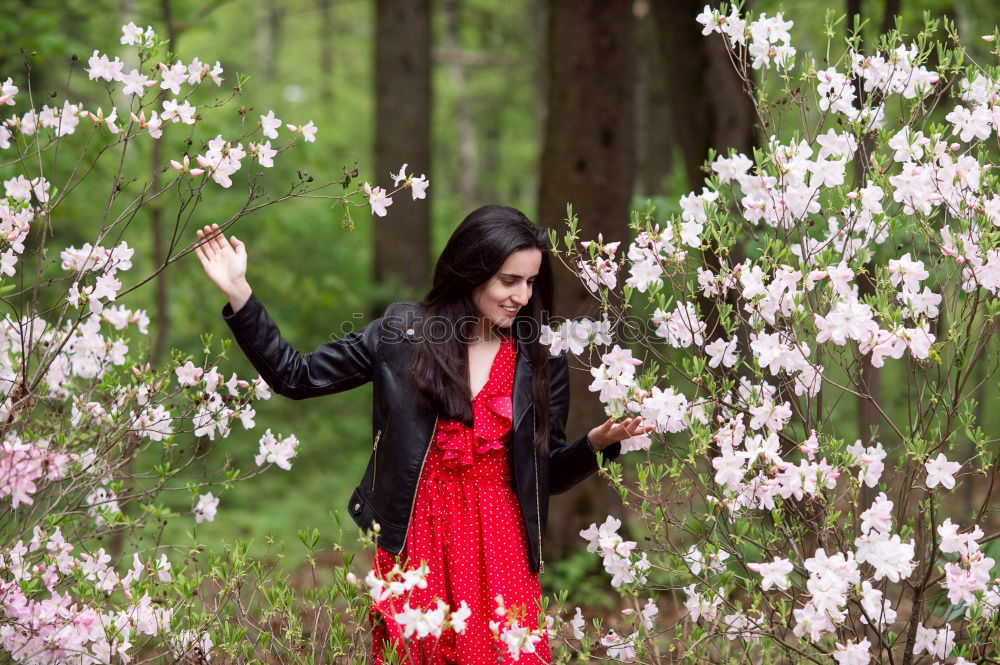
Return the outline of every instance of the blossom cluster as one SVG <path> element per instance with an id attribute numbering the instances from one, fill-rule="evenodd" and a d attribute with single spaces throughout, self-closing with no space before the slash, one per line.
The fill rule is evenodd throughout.
<path id="1" fill-rule="evenodd" d="M 581 242 L 582 248 L 590 252 L 590 257 L 586 260 L 581 259 L 577 265 L 586 287 L 591 291 L 596 293 L 602 287 L 613 290 L 617 284 L 617 274 L 619 266 L 615 259 L 615 254 L 621 242 L 614 242 L 604 243 L 602 234 L 598 234 L 597 242 L 587 241 Z"/>
<path id="2" fill-rule="evenodd" d="M 406 174 L 408 164 L 404 163 L 397 174 L 389 173 L 394 182 L 394 187 L 410 188 L 413 201 L 426 198 L 426 191 L 429 186 L 429 181 L 424 173 L 418 177 Z M 384 188 L 365 182 L 362 189 L 368 196 L 369 202 L 373 215 L 383 217 L 387 215 L 387 208 L 392 205 L 393 200 Z"/>
<path id="3" fill-rule="evenodd" d="M 0 119 L 0 150 L 53 159 L 7 160 L 16 171 L 0 179 L 0 278 L 12 292 L 33 230 L 49 236 L 64 201 L 94 168 L 76 169 L 65 183 L 53 179 L 64 170 L 51 160 L 72 153 L 59 138 L 86 133 L 83 151 L 93 147 L 96 160 L 116 145 L 121 148 L 115 183 L 133 183 L 123 155 L 140 138 L 161 139 L 173 124 L 183 125 L 187 145 L 203 146 L 168 159 L 175 177 L 161 179 L 161 190 L 145 184 L 136 198 L 126 186 L 113 188 L 97 240 L 61 249 L 54 275 L 16 286 L 21 294 L 33 293 L 28 311 L 0 317 L 0 418 L 12 425 L 0 440 L 0 500 L 14 516 L 8 542 L 0 544 L 0 646 L 14 663 L 127 663 L 156 649 L 169 649 L 176 660 L 190 660 L 193 650 L 210 659 L 214 635 L 191 623 L 191 607 L 173 606 L 193 577 L 171 569 L 168 545 L 132 554 L 147 525 L 174 513 L 156 499 L 162 490 L 182 490 L 179 473 L 203 452 L 202 444 L 230 436 L 237 421 L 246 430 L 256 427 L 253 401 L 270 397 L 270 389 L 260 376 L 253 382 L 226 375 L 212 364 L 182 359 L 161 372 L 142 360 L 133 338 L 150 333 L 147 311 L 121 305 L 136 250 L 118 236 L 141 207 L 175 187 L 196 206 L 205 185 L 233 186 L 237 174 L 254 164 L 270 169 L 278 154 L 298 141 L 315 142 L 318 129 L 313 122 L 286 124 L 270 110 L 238 138 L 221 134 L 203 141 L 190 133 L 210 107 L 196 106 L 198 88 L 209 81 L 221 87 L 223 68 L 197 59 L 158 62 L 165 45 L 152 30 L 130 23 L 122 28 L 121 44 L 138 48 L 131 56 L 112 57 L 96 49 L 87 61 L 87 78 L 106 90 L 110 109 L 66 101 L 54 107 L 24 108 L 33 95 L 18 88 L 13 77 L 0 82 L 0 107 L 15 107 Z M 260 438 L 255 464 L 290 469 L 299 439 L 267 430 Z M 211 479 L 189 486 L 193 524 L 214 521 L 219 511 L 218 483 Z M 37 288 L 65 282 L 54 316 L 34 312 Z M 399 174 L 415 198 L 426 198 L 427 177 L 406 176 L 404 165 Z M 449 625 L 463 631 L 469 610 L 464 605 L 450 614 Z M 407 615 L 400 618 L 417 634 L 433 624 Z M 81 546 L 115 533 L 115 544 L 106 550 Z M 190 435 L 203 438 L 196 450 L 177 439 Z M 132 468 L 143 460 L 156 461 L 146 468 Z M 236 477 L 227 466 L 226 481 Z"/>
<path id="4" fill-rule="evenodd" d="M 140 67 L 125 73 L 125 64 L 117 55 L 113 60 L 96 50 L 89 56 L 87 69 L 88 79 L 121 86 L 119 92 L 129 99 L 130 109 L 125 120 L 119 116 L 119 109 L 113 107 L 108 114 L 99 106 L 95 111 L 86 110 L 82 105 L 65 101 L 62 107 L 34 109 L 7 119 L 0 126 L 0 149 L 8 149 L 16 132 L 25 137 L 34 136 L 39 129 L 52 129 L 56 138 L 74 134 L 82 118 L 91 120 L 95 127 L 105 129 L 113 136 L 125 131 L 128 138 L 144 133 L 155 140 L 162 137 L 164 125 L 170 123 L 193 125 L 199 121 L 198 108 L 187 99 L 190 90 L 182 91 L 182 86 L 196 87 L 207 79 L 221 86 L 223 70 L 219 62 L 209 65 L 196 58 L 186 64 L 178 60 L 172 64 L 160 62 L 146 70 L 142 69 L 152 57 L 157 42 L 151 27 L 143 30 L 131 23 L 122 27 L 121 43 L 140 47 Z M 183 175 L 199 176 L 207 173 L 220 186 L 227 188 L 232 185 L 231 176 L 240 169 L 242 159 L 249 152 L 262 167 L 270 168 L 279 150 L 271 145 L 270 139 L 277 139 L 282 122 L 270 111 L 259 120 L 265 142 L 249 142 L 245 149 L 242 143 L 225 140 L 221 135 L 208 142 L 208 151 L 195 157 L 200 167 L 191 168 L 189 155 L 170 160 L 171 166 Z M 42 178 L 15 184 L 15 191 L 24 196 L 32 187 L 40 203 L 47 203 L 49 184 Z M 301 136 L 307 142 L 314 142 L 317 130 L 313 121 L 303 125 L 285 124 L 294 137 Z M 14 105 L 18 88 L 9 77 L 0 87 L 0 105 Z M 151 108 L 158 100 L 148 100 L 145 93 L 152 89 L 157 92 L 166 91 L 175 96 L 163 100 L 159 108 Z"/>
<path id="5" fill-rule="evenodd" d="M 617 532 L 621 525 L 621 521 L 610 516 L 599 526 L 594 524 L 579 533 L 587 542 L 587 552 L 600 552 L 605 570 L 612 576 L 611 585 L 617 587 L 635 582 L 644 583 L 646 579 L 646 572 L 651 565 L 645 552 L 637 556 L 633 556 L 637 542 L 624 540 Z"/>
<path id="6" fill-rule="evenodd" d="M 46 665 L 69 662 L 88 663 L 129 662 L 136 642 L 145 637 L 170 636 L 175 610 L 156 603 L 150 593 L 173 580 L 170 563 L 165 554 L 144 560 L 134 553 L 131 568 L 122 574 L 110 565 L 111 557 L 102 547 L 91 553 L 74 554 L 75 546 L 66 540 L 58 527 L 49 533 L 36 527 L 28 544 L 19 539 L 0 559 L 0 604 L 5 616 L 5 624 L 0 636 L 0 644 L 19 662 L 28 662 Z M 93 605 L 78 602 L 62 588 L 66 582 L 74 582 L 106 597 L 119 590 L 127 601 L 120 610 L 102 610 Z M 30 581 L 36 581 L 47 593 L 47 597 L 36 597 L 24 591 Z M 207 653 L 212 645 L 207 635 L 200 638 L 202 650 Z M 184 652 L 185 644 L 177 643 L 177 656 Z M 193 633 L 187 631 L 187 642 L 193 641 Z"/>
<path id="7" fill-rule="evenodd" d="M 536 645 L 542 642 L 543 638 L 553 639 L 556 635 L 554 627 L 554 618 L 550 615 L 545 615 L 545 624 L 536 629 L 531 629 L 528 624 L 529 620 L 526 607 L 522 606 L 514 608 L 507 608 L 502 594 L 498 594 L 494 599 L 495 606 L 494 615 L 498 618 L 489 621 L 489 629 L 501 645 L 506 648 L 513 661 L 519 661 L 523 654 L 537 654 Z"/>
<path id="8" fill-rule="evenodd" d="M 582 354 L 584 350 L 592 344 L 604 346 L 610 345 L 612 341 L 611 332 L 611 323 L 605 313 L 601 321 L 593 321 L 587 318 L 566 321 L 555 327 L 548 325 L 541 325 L 540 342 L 549 347 L 550 354 L 555 357 L 566 351 L 575 354 Z"/>
<path id="9" fill-rule="evenodd" d="M 676 214 L 656 219 L 651 211 L 631 225 L 635 238 L 625 249 L 565 241 L 580 278 L 609 310 L 623 272 L 626 310 L 635 291 L 648 295 L 649 357 L 623 342 L 590 366 L 594 390 L 609 415 L 640 414 L 657 428 L 644 442 L 623 441 L 622 452 L 651 449 L 668 461 L 639 470 L 643 517 L 679 524 L 706 540 L 671 553 L 668 565 L 690 575 L 685 604 L 699 648 L 715 635 L 757 646 L 766 637 L 794 635 L 786 653 L 815 654 L 843 665 L 870 665 L 898 635 L 914 655 L 966 665 L 964 641 L 983 644 L 981 622 L 995 620 L 1000 602 L 1000 578 L 979 526 L 963 527 L 948 517 L 946 496 L 976 464 L 984 471 L 993 461 L 992 439 L 974 426 L 973 399 L 960 380 L 987 350 L 1000 294 L 1000 196 L 986 144 L 1000 132 L 1000 83 L 994 73 L 954 67 L 926 68 L 927 46 L 911 42 L 868 55 L 852 51 L 802 73 L 806 85 L 783 93 L 817 108 L 818 128 L 769 136 L 752 156 L 735 151 L 709 158 L 705 186 L 679 197 Z M 708 8 L 698 17 L 706 35 L 722 34 L 742 76 L 752 69 L 790 71 L 796 62 L 787 20 Z M 628 567 L 616 551 L 618 522 L 612 518 L 583 532 L 592 553 L 600 550 L 614 587 Z M 944 124 L 914 123 L 925 101 L 953 78 L 961 101 L 943 112 Z M 585 359 L 597 341 L 565 322 L 567 334 L 542 336 L 555 355 L 566 350 Z M 844 436 L 842 400 L 878 411 L 874 419 L 857 418 L 858 434 Z M 920 388 L 894 400 L 868 378 L 901 376 Z M 663 518 L 674 490 L 685 494 L 677 503 L 696 512 Z M 635 638 L 615 635 L 605 645 L 622 645 L 624 657 L 634 657 Z M 677 378 L 640 369 L 650 356 Z M 975 443 L 976 455 L 964 461 L 953 459 Z M 649 477 L 664 478 L 663 486 L 650 488 Z M 943 395 L 952 410 L 941 416 Z M 611 481 L 624 485 L 615 468 Z M 866 504 L 845 511 L 853 500 Z"/>
<path id="10" fill-rule="evenodd" d="M 405 598 L 414 588 L 427 589 L 427 577 L 430 572 L 429 567 L 423 562 L 418 566 L 404 570 L 397 564 L 390 570 L 382 574 L 375 569 L 370 570 L 364 581 L 373 604 L 377 606 L 403 599 L 401 611 L 393 613 L 393 619 L 402 627 L 405 638 L 415 635 L 420 639 L 429 636 L 440 637 L 444 630 L 450 629 L 460 634 L 465 631 L 471 611 L 466 602 L 462 600 L 458 609 L 451 611 L 449 605 L 440 599 L 436 599 L 435 606 L 423 609 L 411 606 L 410 598 Z"/>
<path id="11" fill-rule="evenodd" d="M 740 16 L 734 2 L 729 16 L 723 15 L 718 9 L 714 9 L 707 5 L 696 20 L 703 25 L 702 35 L 720 33 L 727 37 L 732 47 L 744 47 L 753 59 L 752 68 L 757 69 L 769 69 L 772 64 L 779 69 L 790 68 L 793 63 L 796 50 L 791 44 L 789 29 L 793 26 L 793 22 L 784 20 L 780 12 L 770 19 L 763 13 L 748 26 L 746 20 Z M 747 44 L 748 35 L 751 41 Z"/>

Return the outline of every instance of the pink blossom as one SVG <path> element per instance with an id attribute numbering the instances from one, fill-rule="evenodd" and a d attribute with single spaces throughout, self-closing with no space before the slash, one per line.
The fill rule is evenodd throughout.
<path id="1" fill-rule="evenodd" d="M 887 533 L 891 530 L 892 520 L 893 501 L 888 500 L 884 492 L 880 492 L 872 504 L 870 508 L 861 514 L 862 521 L 861 528 L 862 533 L 867 533 L 873 530 L 883 533 Z"/>
<path id="2" fill-rule="evenodd" d="M 412 200 L 422 199 L 426 199 L 426 191 L 429 186 L 429 181 L 423 173 L 421 176 L 412 178 L 411 185 Z"/>
<path id="3" fill-rule="evenodd" d="M 989 109 L 983 106 L 978 106 L 973 109 L 968 109 L 960 104 L 945 116 L 946 120 L 953 125 L 952 135 L 958 135 L 962 141 L 968 142 L 974 139 L 986 141 L 992 134 L 991 117 Z"/>
<path id="4" fill-rule="evenodd" d="M 756 572 L 760 573 L 763 577 L 761 584 L 762 590 L 767 591 L 773 586 L 783 590 L 787 589 L 789 585 L 788 575 L 792 572 L 793 567 L 789 559 L 775 557 L 771 563 L 748 563 L 747 568 Z"/>
<path id="5" fill-rule="evenodd" d="M 90 112 L 88 114 L 92 121 L 99 126 L 104 124 L 113 135 L 119 133 L 119 129 L 115 121 L 117 120 L 117 108 L 112 108 L 111 114 L 105 118 L 102 108 L 98 107 L 97 113 Z"/>
<path id="6" fill-rule="evenodd" d="M 949 490 L 955 487 L 955 482 L 954 474 L 963 466 L 957 462 L 949 462 L 943 453 L 939 453 L 935 459 L 927 461 L 924 466 L 927 472 L 926 487 L 931 488 L 935 487 L 939 484 Z"/>
<path id="7" fill-rule="evenodd" d="M 124 83 L 123 94 L 127 95 L 144 96 L 145 88 L 155 86 L 155 81 L 151 81 L 148 77 L 142 74 L 136 69 L 132 69 L 129 73 L 122 76 L 120 80 Z"/>
<path id="8" fill-rule="evenodd" d="M 897 612 L 891 608 L 891 601 L 883 599 L 883 595 L 881 591 L 873 586 L 870 581 L 866 580 L 862 583 L 860 603 L 865 613 L 860 618 L 863 624 L 869 624 L 869 618 L 877 629 L 882 630 L 896 622 Z"/>
<path id="9" fill-rule="evenodd" d="M 668 313 L 658 307 L 655 311 L 651 321 L 658 326 L 656 334 L 666 340 L 669 345 L 675 348 L 686 348 L 693 344 L 700 346 L 704 344 L 704 335 L 706 331 L 706 324 L 699 319 L 695 304 L 688 302 L 678 303 L 673 311 Z"/>
<path id="10" fill-rule="evenodd" d="M 180 95 L 180 85 L 187 82 L 188 74 L 187 68 L 179 61 L 169 67 L 161 62 L 159 66 L 162 73 L 160 84 L 161 89 L 168 90 L 174 95 Z"/>
<path id="11" fill-rule="evenodd" d="M 278 137 L 277 129 L 281 127 L 281 120 L 275 117 L 273 110 L 269 110 L 267 115 L 260 116 L 260 124 L 262 128 L 263 136 L 270 139 L 277 139 Z"/>
<path id="12" fill-rule="evenodd" d="M 185 174 L 189 174 L 193 176 L 197 176 L 201 175 L 205 172 L 204 169 L 198 168 L 191 168 L 189 156 L 185 154 L 182 161 L 170 160 L 171 166 L 174 169 L 180 171 Z"/>
<path id="13" fill-rule="evenodd" d="M 644 420 L 650 423 L 655 423 L 657 433 L 684 431 L 687 426 L 684 420 L 689 404 L 687 397 L 669 387 L 662 389 L 657 386 L 653 386 L 650 394 L 643 399 L 639 410 Z"/>
<path id="14" fill-rule="evenodd" d="M 311 120 L 305 125 L 299 126 L 291 124 L 286 125 L 287 128 L 294 133 L 298 133 L 302 134 L 306 142 L 314 142 L 317 128 Z"/>
<path id="15" fill-rule="evenodd" d="M 607 647 L 607 657 L 620 660 L 630 660 L 635 657 L 635 647 L 634 640 L 637 635 L 633 634 L 627 639 L 616 634 L 614 630 L 609 630 L 607 634 L 600 640 L 601 645 Z"/>
<path id="16" fill-rule="evenodd" d="M 369 204 L 374 215 L 381 217 L 385 217 L 387 213 L 387 209 L 392 203 L 392 198 L 388 196 L 383 188 L 377 186 L 373 188 L 370 184 L 366 182 L 363 187 L 364 191 L 369 197 Z"/>
<path id="17" fill-rule="evenodd" d="M 708 367 L 717 367 L 721 365 L 727 367 L 732 367 L 739 361 L 739 357 L 736 353 L 736 337 L 728 341 L 720 338 L 705 346 L 705 351 L 709 356 Z"/>
<path id="18" fill-rule="evenodd" d="M 99 54 L 99 50 L 94 50 L 92 55 L 89 59 L 87 69 L 89 80 L 101 79 L 108 81 L 120 80 L 122 76 L 122 70 L 125 64 L 117 56 L 113 61 L 109 61 L 107 55 Z"/>
<path id="19" fill-rule="evenodd" d="M 398 173 L 394 173 L 390 172 L 390 176 L 393 180 L 393 186 L 398 187 L 402 181 L 404 183 L 410 178 L 405 172 L 408 165 L 406 162 L 401 167 Z"/>
<path id="20" fill-rule="evenodd" d="M 871 644 L 867 637 L 858 642 L 848 641 L 846 644 L 836 643 L 836 648 L 833 656 L 839 665 L 869 665 L 871 658 L 870 650 Z"/>
<path id="21" fill-rule="evenodd" d="M 191 386 L 196 385 L 204 372 L 203 368 L 195 366 L 190 359 L 182 366 L 176 368 L 175 372 L 178 378 L 179 385 L 186 386 Z"/>
<path id="22" fill-rule="evenodd" d="M 920 287 L 920 282 L 928 277 L 929 273 L 924 268 L 923 261 L 912 261 L 908 252 L 898 259 L 891 259 L 888 263 L 888 271 L 890 275 L 890 281 L 895 286 L 902 286 L 902 289 L 908 291 L 919 291 Z"/>
<path id="23" fill-rule="evenodd" d="M 294 435 L 274 437 L 269 427 L 259 441 L 259 452 L 255 459 L 256 466 L 260 466 L 266 463 L 273 463 L 285 470 L 291 470 L 290 459 L 296 455 L 298 442 Z"/>
<path id="24" fill-rule="evenodd" d="M 150 137 L 158 139 L 162 136 L 162 120 L 156 111 L 151 111 L 150 120 L 146 120 L 144 110 L 137 117 L 135 113 L 131 113 L 131 121 L 138 124 L 141 129 L 147 129 Z"/>
<path id="25" fill-rule="evenodd" d="M 890 536 L 880 533 L 874 532 L 855 539 L 855 545 L 857 549 L 857 559 L 859 563 L 869 563 L 874 569 L 874 579 L 879 580 L 885 578 L 894 583 L 907 578 L 911 575 L 916 565 L 914 558 L 915 543 L 912 539 L 907 543 L 902 542 L 898 534 Z"/>
<path id="26" fill-rule="evenodd" d="M 19 90 L 18 87 L 13 84 L 13 79 L 9 76 L 0 86 L 0 105 L 14 105 L 14 97 Z"/>
<path id="27" fill-rule="evenodd" d="M 847 453 L 853 456 L 852 466 L 860 466 L 858 477 L 859 482 L 873 488 L 878 482 L 884 469 L 884 460 L 888 455 L 880 442 L 876 442 L 875 446 L 864 447 L 859 439 L 852 445 L 847 447 Z"/>
<path id="28" fill-rule="evenodd" d="M 163 101 L 163 111 L 162 118 L 164 121 L 181 122 L 185 124 L 194 124 L 196 120 L 195 115 L 196 107 L 192 106 L 187 100 L 183 100 L 183 104 L 178 104 L 177 100 L 170 99 Z"/>
<path id="29" fill-rule="evenodd" d="M 215 497 L 210 491 L 199 496 L 198 501 L 194 509 L 194 514 L 196 523 L 200 523 L 204 521 L 213 521 L 215 517 L 220 498 Z"/>
<path id="30" fill-rule="evenodd" d="M 138 27 L 134 22 L 130 22 L 122 27 L 122 36 L 120 39 L 120 43 L 124 45 L 129 45 L 142 44 L 143 40 L 143 32 L 142 28 Z"/>
<path id="31" fill-rule="evenodd" d="M 255 153 L 261 166 L 269 168 L 273 166 L 273 157 L 277 155 L 277 151 L 271 147 L 270 141 L 267 141 L 262 144 L 250 144 L 251 152 Z"/>

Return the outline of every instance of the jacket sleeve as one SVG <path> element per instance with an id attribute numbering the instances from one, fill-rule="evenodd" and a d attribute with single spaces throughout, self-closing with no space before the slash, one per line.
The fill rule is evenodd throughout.
<path id="1" fill-rule="evenodd" d="M 293 399 L 304 399 L 348 390 L 372 380 L 372 371 L 383 318 L 376 319 L 361 330 L 352 332 L 337 340 L 323 343 L 310 353 L 302 354 L 283 338 L 278 327 L 255 294 L 251 293 L 250 299 L 235 313 L 227 302 L 221 312 L 242 351 L 275 393 Z"/>
<path id="2" fill-rule="evenodd" d="M 566 440 L 565 430 L 569 407 L 569 378 L 568 361 L 564 351 L 560 356 L 549 359 L 550 385 L 550 420 L 549 459 L 550 493 L 555 494 L 564 492 L 598 470 L 597 455 L 590 450 L 589 442 L 586 434 L 571 445 Z M 607 460 L 613 460 L 621 454 L 621 442 L 615 442 L 601 451 L 602 456 Z"/>

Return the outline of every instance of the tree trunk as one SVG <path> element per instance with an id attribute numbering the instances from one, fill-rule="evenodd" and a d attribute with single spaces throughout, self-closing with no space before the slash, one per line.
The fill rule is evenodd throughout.
<path id="1" fill-rule="evenodd" d="M 707 156 L 708 149 L 713 148 L 723 153 L 732 147 L 750 156 L 757 143 L 753 105 L 738 74 L 729 59 L 722 37 L 718 35 L 704 36 L 694 18 L 704 7 L 704 0 L 652 0 L 652 15 L 658 27 L 659 43 L 665 63 L 670 93 L 670 119 L 672 134 L 681 151 L 688 183 L 693 188 L 699 188 L 705 177 L 701 167 Z M 709 2 L 716 7 L 719 2 Z"/>
<path id="2" fill-rule="evenodd" d="M 664 194 L 664 182 L 673 167 L 670 110 L 670 91 L 667 83 L 666 64 L 659 42 L 659 35 L 647 1 L 641 0 L 635 4 L 637 9 L 638 56 L 637 79 L 637 164 L 640 194 L 651 196 Z"/>
<path id="3" fill-rule="evenodd" d="M 902 10 L 902 0 L 886 0 L 882 28 L 880 34 L 887 34 L 896 27 L 896 17 L 900 15 Z"/>
<path id="4" fill-rule="evenodd" d="M 334 102 L 333 83 L 334 54 L 333 50 L 335 26 L 333 7 L 333 0 L 318 0 L 318 6 L 322 30 L 319 49 L 320 71 L 320 98 L 325 106 L 332 106 Z"/>
<path id="5" fill-rule="evenodd" d="M 442 4 L 446 28 L 446 43 L 448 52 L 454 55 L 446 60 L 450 80 L 455 93 L 454 119 L 458 137 L 458 152 L 456 156 L 456 163 L 458 167 L 458 186 L 460 209 L 464 211 L 470 209 L 476 200 L 477 170 L 477 146 L 476 135 L 469 108 L 466 87 L 465 67 L 461 58 L 462 48 L 459 31 L 460 21 L 458 0 L 442 0 Z"/>
<path id="6" fill-rule="evenodd" d="M 679 148 L 687 183 L 692 190 L 699 192 L 707 174 L 702 167 L 711 148 L 725 155 L 731 148 L 752 157 L 757 142 L 756 113 L 748 88 L 753 82 L 744 82 L 730 60 L 723 37 L 719 35 L 703 36 L 699 25 L 694 19 L 705 5 L 699 0 L 652 0 L 652 17 L 656 24 L 658 41 L 664 61 L 669 89 L 670 132 Z M 713 300 L 707 298 L 699 291 L 696 297 L 697 308 L 707 328 L 706 344 L 723 336 L 719 310 Z M 709 246 L 702 250 L 702 263 L 717 274 L 722 266 L 722 248 Z M 749 329 L 741 324 L 735 333 L 740 354 L 749 355 Z M 730 266 L 743 260 L 742 245 L 728 248 Z M 780 397 L 790 392 L 786 383 L 778 383 Z M 730 292 L 730 305 L 735 305 L 736 292 Z M 718 6 L 720 2 L 713 0 L 709 5 Z"/>
<path id="7" fill-rule="evenodd" d="M 281 9 L 274 0 L 258 0 L 257 7 L 256 34 L 258 71 L 264 84 L 271 85 L 275 80 L 275 62 L 280 37 L 281 17 Z"/>
<path id="8" fill-rule="evenodd" d="M 155 336 L 150 353 L 150 362 L 154 367 L 158 366 L 164 355 L 170 328 L 169 306 L 168 271 L 162 269 L 155 278 L 155 303 L 156 315 Z M 157 199 L 149 203 L 152 240 L 153 266 L 157 268 L 163 264 L 166 258 L 163 206 L 163 199 Z M 166 30 L 167 51 L 176 52 L 179 34 L 171 0 L 160 0 L 161 18 Z M 162 159 L 162 141 L 153 141 L 151 146 L 150 169 L 151 173 L 150 192 L 157 193 L 161 187 L 160 173 L 158 167 Z M 117 529 L 110 534 L 109 553 L 115 558 L 121 555 L 124 542 L 124 529 Z M 133 460 L 128 459 L 121 469 L 122 476 L 126 478 L 130 477 L 133 469 Z M 128 503 L 122 506 L 123 512 L 128 512 Z M 123 11 L 129 8 L 122 4 Z"/>
<path id="9" fill-rule="evenodd" d="M 376 105 L 375 172 L 372 177 L 374 182 L 391 187 L 390 172 L 397 172 L 402 164 L 408 163 L 410 173 L 430 173 L 431 32 L 430 15 L 430 0 L 378 0 L 376 4 L 376 46 L 375 51 Z M 422 296 L 430 280 L 430 215 L 427 200 L 413 202 L 408 189 L 397 194 L 386 218 L 374 218 L 374 281 L 381 286 L 393 282 L 400 295 L 407 297 Z M 386 302 L 374 303 L 378 315 L 392 298 L 387 297 Z"/>
<path id="10" fill-rule="evenodd" d="M 543 148 L 538 221 L 545 227 L 563 228 L 567 202 L 572 204 L 584 237 L 595 238 L 601 232 L 606 241 L 629 241 L 628 225 L 635 166 L 635 25 L 631 0 L 549 0 L 546 54 L 547 74 L 547 110 Z M 553 497 L 549 523 L 548 552 L 557 559 L 578 547 L 579 531 L 591 522 L 603 519 L 615 498 L 599 478 L 593 477 L 567 495 Z M 583 372 L 573 371 L 570 378 L 571 402 L 566 435 L 575 439 L 603 421 L 601 405 L 587 387 L 590 378 Z M 557 294 L 556 311 L 560 317 L 596 316 L 597 304 L 574 275 L 556 270 Z"/>
<path id="11" fill-rule="evenodd" d="M 156 311 L 157 317 L 156 334 L 150 354 L 150 361 L 155 367 L 164 356 L 170 328 L 167 270 L 159 271 L 156 280 Z M 163 200 L 159 199 L 148 204 L 151 217 L 151 230 L 153 237 L 153 265 L 157 267 L 163 265 L 166 255 L 163 224 Z M 161 0 L 160 4 L 162 21 L 165 26 L 168 52 L 176 52 L 179 35 L 178 24 L 173 12 L 174 8 L 170 0 Z M 160 177 L 159 166 L 162 160 L 162 141 L 153 141 L 151 148 L 151 177 L 150 192 L 158 192 L 160 188 Z"/>
<path id="12" fill-rule="evenodd" d="M 722 37 L 718 35 L 703 36 L 698 23 L 694 19 L 704 6 L 701 0 L 652 0 L 652 19 L 656 22 L 658 42 L 665 65 L 669 90 L 669 113 L 670 131 L 679 148 L 688 185 L 694 190 L 699 190 L 706 176 L 702 168 L 711 147 L 724 155 L 731 147 L 749 156 L 757 144 L 756 114 L 745 83 L 732 65 Z M 697 304 L 709 332 L 707 342 L 721 335 L 716 307 L 699 293 Z M 703 251 L 704 264 L 716 272 L 721 264 L 719 252 L 712 247 Z M 740 261 L 741 247 L 730 249 L 733 261 Z M 740 334 L 741 347 L 745 345 L 745 334 Z"/>
<path id="13" fill-rule="evenodd" d="M 876 406 L 881 400 L 881 370 L 872 365 L 869 357 L 858 352 L 856 356 L 859 364 L 859 396 L 857 400 L 857 423 L 858 437 L 866 446 L 878 440 L 881 416 Z M 854 161 L 856 186 L 862 186 L 871 168 L 870 158 L 874 145 L 874 135 L 865 135 L 861 140 Z M 873 280 L 875 269 L 875 261 L 869 261 L 857 279 L 859 300 L 875 294 L 876 286 Z M 848 21 L 845 29 L 848 37 L 852 34 L 855 20 L 862 19 L 860 0 L 847 0 L 846 5 Z M 863 487 L 858 502 L 858 511 L 866 509 L 875 497 L 874 488 Z M 859 104 L 863 104 L 869 101 L 859 78 L 855 78 L 855 90 Z M 892 7 L 887 5 L 883 23 L 888 22 Z"/>

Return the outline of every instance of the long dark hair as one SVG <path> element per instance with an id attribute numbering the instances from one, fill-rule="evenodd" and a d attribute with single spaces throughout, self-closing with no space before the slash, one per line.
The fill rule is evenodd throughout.
<path id="1" fill-rule="evenodd" d="M 439 414 L 442 418 L 458 420 L 471 427 L 473 423 L 467 345 L 479 318 L 472 292 L 495 276 L 509 255 L 519 250 L 539 249 L 542 256 L 538 275 L 535 279 L 530 300 L 516 315 L 510 332 L 528 345 L 533 372 L 532 398 L 534 415 L 534 448 L 547 454 L 549 435 L 549 391 L 548 350 L 539 340 L 540 326 L 548 324 L 553 302 L 553 284 L 547 235 L 518 210 L 500 205 L 487 205 L 470 212 L 454 231 L 436 263 L 431 291 L 419 303 L 423 310 L 421 342 L 415 351 L 410 369 L 422 408 Z M 442 336 L 427 328 L 432 324 L 435 328 L 446 323 L 450 333 Z"/>

